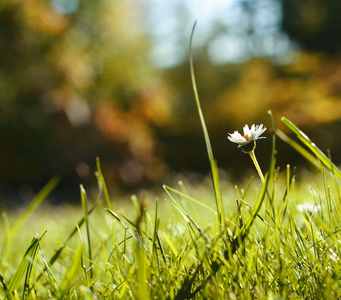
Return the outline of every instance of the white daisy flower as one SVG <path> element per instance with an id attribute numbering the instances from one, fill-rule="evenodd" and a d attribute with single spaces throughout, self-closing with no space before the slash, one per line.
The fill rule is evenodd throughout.
<path id="1" fill-rule="evenodd" d="M 248 125 L 243 126 L 243 135 L 241 135 L 238 131 L 234 131 L 234 133 L 229 133 L 228 139 L 232 142 L 237 143 L 239 148 L 247 145 L 248 144 L 257 140 L 266 137 L 260 137 L 260 135 L 268 128 L 264 127 L 263 129 L 263 124 L 257 125 L 253 124 L 250 129 Z M 251 151 L 253 150 L 252 148 Z"/>
<path id="2" fill-rule="evenodd" d="M 254 150 L 256 146 L 256 140 L 260 139 L 261 138 L 266 138 L 264 137 L 260 137 L 263 132 L 268 128 L 264 127 L 263 129 L 263 124 L 257 125 L 253 124 L 250 129 L 248 125 L 243 126 L 243 132 L 244 134 L 242 135 L 237 131 L 231 134 L 229 133 L 227 137 L 230 141 L 238 144 L 238 148 L 239 146 L 243 152 L 249 154 L 254 164 L 263 183 L 265 182 L 264 177 L 255 155 Z"/>

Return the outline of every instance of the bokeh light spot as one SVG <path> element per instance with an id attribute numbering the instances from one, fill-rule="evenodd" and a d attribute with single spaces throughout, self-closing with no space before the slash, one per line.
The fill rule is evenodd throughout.
<path id="1" fill-rule="evenodd" d="M 53 9 L 60 14 L 64 15 L 65 14 L 70 14 L 76 12 L 79 6 L 79 0 L 50 0 L 50 4 Z"/>

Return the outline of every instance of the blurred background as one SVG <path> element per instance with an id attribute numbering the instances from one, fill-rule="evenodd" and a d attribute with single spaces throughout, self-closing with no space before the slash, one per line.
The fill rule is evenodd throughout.
<path id="1" fill-rule="evenodd" d="M 55 174 L 61 175 L 61 182 L 54 193 L 54 202 L 79 201 L 79 182 L 87 186 L 95 184 L 96 156 L 101 159 L 102 170 L 108 186 L 114 189 L 127 191 L 161 184 L 172 174 L 183 172 L 190 174 L 208 174 L 210 169 L 201 128 L 195 105 L 190 78 L 188 59 L 190 33 L 195 20 L 198 21 L 194 37 L 193 55 L 199 93 L 218 166 L 236 178 L 245 175 L 246 168 L 253 167 L 248 157 L 226 138 L 228 132 L 241 131 L 244 124 L 263 123 L 270 128 L 267 110 L 273 110 L 277 127 L 285 130 L 280 121 L 281 116 L 287 117 L 307 133 L 323 151 L 330 150 L 335 163 L 340 164 L 341 142 L 339 138 L 341 121 L 341 0 L 185 0 L 1 0 L 0 8 L 0 203 L 7 204 L 27 201 Z M 294 150 L 278 141 L 278 162 L 280 166 L 304 164 Z M 271 141 L 267 139 L 258 143 L 256 152 L 261 165 L 265 169 L 269 160 Z"/>

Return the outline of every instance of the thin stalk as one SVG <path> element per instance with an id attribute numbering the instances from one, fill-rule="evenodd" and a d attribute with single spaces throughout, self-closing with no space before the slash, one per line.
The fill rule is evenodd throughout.
<path id="1" fill-rule="evenodd" d="M 82 184 L 81 186 L 80 184 L 81 198 L 83 208 L 84 218 L 84 222 L 86 230 L 87 235 L 88 249 L 88 253 L 90 264 L 90 274 L 91 280 L 93 277 L 92 258 L 92 252 L 90 235 L 89 220 L 89 215 L 87 203 L 87 197 L 86 192 Z M 90 286 L 91 290 L 93 289 L 92 285 L 91 287 Z"/>
<path id="2" fill-rule="evenodd" d="M 262 181 L 263 184 L 265 180 L 264 181 L 264 177 L 260 167 L 256 158 L 254 151 L 250 151 L 249 154 L 255 166 Z"/>
<path id="3" fill-rule="evenodd" d="M 217 211 L 220 228 L 220 232 L 224 227 L 225 221 L 223 204 L 220 186 L 218 170 L 217 163 L 214 157 L 207 128 L 206 125 L 199 98 L 196 82 L 193 63 L 192 47 L 192 43 L 196 22 L 195 22 L 191 32 L 190 43 L 190 51 L 189 55 L 190 71 L 194 96 L 202 128 L 205 140 L 208 156 L 210 163 L 212 175 L 212 178 L 215 195 Z"/>

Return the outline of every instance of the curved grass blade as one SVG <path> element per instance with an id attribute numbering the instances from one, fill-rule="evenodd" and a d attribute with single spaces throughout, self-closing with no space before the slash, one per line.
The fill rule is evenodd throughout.
<path id="1" fill-rule="evenodd" d="M 194 72 L 192 50 L 192 43 L 194 32 L 196 26 L 196 22 L 195 22 L 191 32 L 190 43 L 190 50 L 189 57 L 190 69 L 192 84 L 193 89 L 196 103 L 199 116 L 205 140 L 208 156 L 211 168 L 213 184 L 214 188 L 216 203 L 219 222 L 220 230 L 224 227 L 225 220 L 221 193 L 218 170 L 217 164 L 214 158 L 209 136 L 204 117 L 202 111 L 196 84 L 195 74 Z"/>
<path id="2" fill-rule="evenodd" d="M 314 156 L 305 149 L 299 144 L 295 141 L 293 140 L 280 130 L 278 128 L 276 131 L 277 136 L 281 138 L 283 141 L 287 143 L 292 147 L 299 153 L 314 166 L 321 171 L 322 171 L 321 165 L 318 162 L 315 156 Z"/>
<path id="3" fill-rule="evenodd" d="M 287 118 L 283 117 L 282 118 L 283 123 L 289 127 L 305 145 L 309 148 L 324 165 L 338 177 L 341 179 L 341 172 L 323 152 L 312 142 L 308 136 L 289 120 Z"/>

